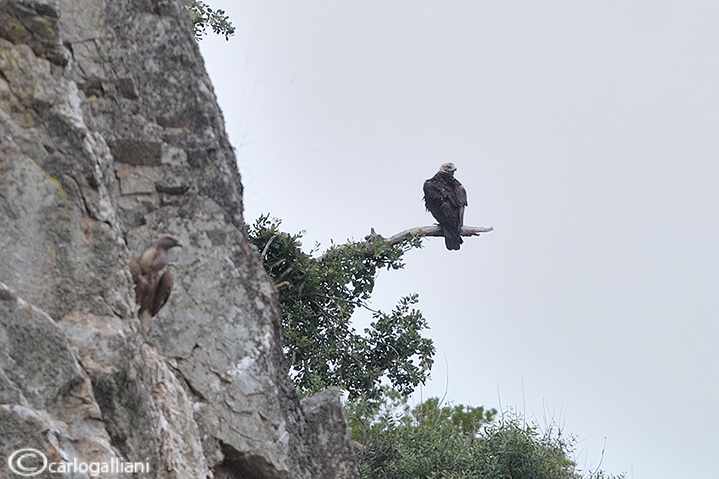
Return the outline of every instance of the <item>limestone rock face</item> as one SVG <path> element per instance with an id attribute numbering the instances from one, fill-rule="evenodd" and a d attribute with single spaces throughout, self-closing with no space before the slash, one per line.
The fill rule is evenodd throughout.
<path id="1" fill-rule="evenodd" d="M 139 462 L 148 466 L 133 477 L 162 478 L 358 478 L 338 395 L 331 391 L 300 402 L 289 380 L 281 346 L 281 326 L 274 288 L 264 273 L 257 253 L 246 242 L 242 212 L 242 188 L 235 158 L 181 0 L 0 0 L 0 460 L 0 477 L 5 477 L 6 457 L 25 446 L 39 450 L 52 462 Z M 154 243 L 162 232 L 176 235 L 185 247 L 172 251 L 170 268 L 176 280 L 172 296 L 154 320 L 151 334 L 145 339 L 140 332 L 128 262 Z M 101 477 L 124 477 L 111 471 Z M 69 472 L 52 477 L 78 477 Z"/>

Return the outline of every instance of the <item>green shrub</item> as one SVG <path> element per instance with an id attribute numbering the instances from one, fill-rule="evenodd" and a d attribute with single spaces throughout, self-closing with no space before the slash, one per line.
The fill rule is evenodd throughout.
<path id="1" fill-rule="evenodd" d="M 507 415 L 497 421 L 496 411 L 477 407 L 441 405 L 435 397 L 413 408 L 409 408 L 405 399 L 395 393 L 389 393 L 380 407 L 358 403 L 348 403 L 347 411 L 352 437 L 358 444 L 361 478 L 366 479 L 577 479 L 584 477 L 570 458 L 574 451 L 575 439 L 565 438 L 556 427 L 543 432 L 536 424 L 529 424 L 517 416 Z M 585 476 L 592 479 L 619 479 L 624 476 L 607 476 L 602 471 Z"/>

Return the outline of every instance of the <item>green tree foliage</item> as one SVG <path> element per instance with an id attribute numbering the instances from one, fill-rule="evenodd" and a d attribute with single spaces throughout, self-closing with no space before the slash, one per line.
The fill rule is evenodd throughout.
<path id="1" fill-rule="evenodd" d="M 192 21 L 195 38 L 199 41 L 205 36 L 209 27 L 215 34 L 224 36 L 227 41 L 235 33 L 235 29 L 225 11 L 220 9 L 214 10 L 201 0 L 185 0 L 187 9 L 190 15 Z"/>
<path id="2" fill-rule="evenodd" d="M 357 443 L 361 477 L 369 479 L 621 479 L 625 476 L 610 476 L 600 471 L 582 474 L 571 459 L 576 440 L 563 436 L 557 427 L 545 431 L 512 415 L 497 421 L 497 410 L 459 405 L 445 405 L 434 397 L 413 408 L 408 406 L 408 395 L 428 377 L 435 351 L 432 341 L 421 335 L 428 326 L 420 311 L 413 308 L 417 301 L 417 295 L 404 296 L 390 313 L 375 310 L 371 325 L 361 335 L 351 326 L 350 318 L 357 308 L 365 307 L 372 294 L 378 271 L 403 268 L 402 255 L 410 249 L 420 247 L 420 239 L 410 237 L 395 245 L 374 235 L 367 241 L 333 245 L 322 256 L 313 256 L 318 246 L 308 253 L 301 250 L 302 233 L 288 234 L 280 231 L 280 221 L 262 215 L 248 230 L 248 237 L 261 253 L 264 265 L 278 290 L 285 338 L 284 350 L 290 361 L 290 374 L 301 393 L 308 395 L 330 386 L 339 386 L 350 393 L 345 408 L 353 441 Z"/>
<path id="3" fill-rule="evenodd" d="M 582 475 L 570 458 L 574 451 L 574 439 L 564 437 L 557 428 L 542 432 L 536 425 L 528 424 L 516 416 L 496 421 L 496 410 L 476 407 L 442 405 L 438 399 L 432 398 L 413 408 L 407 406 L 406 398 L 390 392 L 380 406 L 357 402 L 348 404 L 347 414 L 353 440 L 358 443 L 361 477 L 365 479 L 577 479 L 584 477 L 591 479 L 620 479 L 624 476 L 607 476 L 602 471 Z"/>
<path id="4" fill-rule="evenodd" d="M 371 325 L 361 334 L 355 330 L 349 319 L 358 307 L 367 307 L 379 270 L 403 268 L 402 256 L 408 249 L 420 247 L 420 238 L 409 238 L 393 245 L 378 236 L 367 242 L 352 242 L 332 246 L 319 258 L 301 250 L 302 233 L 289 234 L 279 231 L 280 221 L 266 215 L 259 218 L 248 230 L 249 239 L 262 253 L 263 263 L 278 290 L 283 323 L 285 352 L 291 364 L 290 374 L 301 394 L 311 394 L 330 386 L 340 387 L 348 392 L 351 399 L 361 397 L 375 401 L 381 396 L 381 384 L 387 383 L 403 394 L 410 394 L 418 384 L 424 383 L 432 366 L 435 349 L 431 340 L 421 335 L 428 325 L 421 312 L 413 307 L 419 300 L 415 293 L 402 298 L 391 312 L 373 311 Z"/>

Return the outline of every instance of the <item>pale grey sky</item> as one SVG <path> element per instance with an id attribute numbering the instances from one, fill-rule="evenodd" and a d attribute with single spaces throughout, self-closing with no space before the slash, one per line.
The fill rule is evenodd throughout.
<path id="1" fill-rule="evenodd" d="M 422 182 L 449 160 L 458 166 L 456 175 L 468 191 L 467 225 L 495 227 L 495 233 L 467 239 L 460 252 L 447 252 L 441 239 L 426 240 L 426 248 L 407 254 L 405 271 L 381 273 L 372 305 L 388 311 L 401 295 L 417 291 L 438 350 L 432 379 L 422 392 L 424 397 L 444 395 L 458 403 L 515 408 L 541 424 L 552 418 L 581 439 L 577 458 L 580 466 L 596 467 L 606 437 L 605 470 L 638 479 L 714 478 L 719 425 L 719 253 L 719 27 L 719 3 L 707 1 L 501 2 L 476 1 L 211 1 L 212 6 L 227 10 L 238 30 L 230 41 L 210 36 L 200 44 L 238 155 L 245 190 L 245 209 L 248 222 L 266 211 L 283 219 L 286 231 L 308 230 L 305 244 L 363 238 L 372 226 L 383 236 L 434 222 L 422 204 Z"/>

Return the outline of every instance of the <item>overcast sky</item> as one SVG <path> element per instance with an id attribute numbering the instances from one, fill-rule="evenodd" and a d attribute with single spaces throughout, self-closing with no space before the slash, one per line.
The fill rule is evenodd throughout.
<path id="1" fill-rule="evenodd" d="M 320 1 L 212 0 L 210 5 L 227 10 L 238 31 L 231 41 L 211 36 L 200 43 L 236 151 L 245 189 L 245 212 L 248 223 L 265 211 L 283 219 L 286 231 L 307 230 L 305 245 L 363 238 L 372 226 L 383 236 L 434 222 L 422 204 L 422 182 L 451 160 L 469 196 L 465 224 L 495 227 L 495 232 L 466 240 L 460 252 L 448 252 L 440 238 L 426 240 L 424 249 L 407 254 L 405 271 L 380 273 L 372 306 L 389 311 L 400 296 L 416 291 L 437 348 L 436 365 L 422 396 L 443 396 L 458 403 L 515 409 L 544 425 L 554 420 L 581 440 L 577 457 L 580 467 L 596 468 L 606 438 L 603 469 L 638 479 L 715 478 L 719 423 L 719 83 L 719 2 L 679 1 L 368 1 L 356 2 Z"/>

